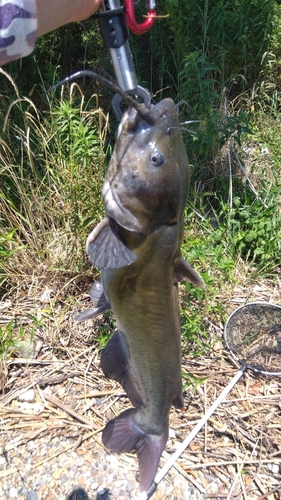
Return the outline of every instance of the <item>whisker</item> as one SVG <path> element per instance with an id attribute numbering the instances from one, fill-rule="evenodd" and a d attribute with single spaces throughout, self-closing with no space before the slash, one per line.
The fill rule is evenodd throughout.
<path id="1" fill-rule="evenodd" d="M 197 135 L 197 132 L 192 130 L 185 127 L 182 127 L 182 125 L 188 124 L 199 123 L 203 123 L 203 120 L 190 120 L 180 123 L 180 126 L 176 127 L 170 127 L 167 129 L 167 133 L 169 134 L 171 129 L 177 129 L 183 131 L 185 131 L 191 134 L 196 135 Z"/>
<path id="2" fill-rule="evenodd" d="M 132 97 L 122 90 L 120 86 L 108 75 L 104 76 L 96 71 L 90 70 L 81 70 L 61 80 L 57 83 L 48 89 L 46 93 L 49 93 L 65 83 L 70 82 L 78 78 L 86 76 L 97 79 L 100 83 L 106 86 L 113 92 L 120 95 L 128 105 L 136 109 L 141 118 L 148 122 L 153 124 L 155 120 L 154 119 L 150 112 L 150 109 L 145 107 L 139 103 Z"/>
<path id="3" fill-rule="evenodd" d="M 180 125 L 190 124 L 195 123 L 203 123 L 203 120 L 186 120 L 188 121 L 181 122 Z"/>

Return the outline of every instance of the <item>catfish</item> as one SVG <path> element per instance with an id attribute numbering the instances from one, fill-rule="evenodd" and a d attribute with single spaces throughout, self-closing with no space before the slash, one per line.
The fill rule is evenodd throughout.
<path id="1" fill-rule="evenodd" d="M 182 258 L 180 249 L 183 237 L 183 215 L 189 187 L 189 171 L 188 160 L 181 134 L 177 108 L 172 99 L 165 99 L 150 107 L 146 115 L 138 113 L 137 109 L 129 108 L 123 115 L 112 157 L 109 164 L 102 192 L 106 215 L 88 237 L 86 247 L 90 262 L 101 270 L 101 281 L 91 285 L 90 295 L 95 307 L 76 316 L 79 321 L 93 317 L 111 309 L 116 319 L 117 329 L 101 353 L 101 367 L 106 377 L 119 382 L 127 394 L 134 408 L 128 409 L 107 423 L 102 435 L 102 443 L 113 452 L 118 453 L 136 451 L 139 464 L 140 492 L 147 491 L 153 483 L 162 453 L 168 440 L 170 410 L 172 405 L 180 410 L 184 405 L 181 374 L 181 337 L 178 292 L 178 283 L 182 280 L 189 280 L 196 286 L 205 287 L 197 272 Z"/>

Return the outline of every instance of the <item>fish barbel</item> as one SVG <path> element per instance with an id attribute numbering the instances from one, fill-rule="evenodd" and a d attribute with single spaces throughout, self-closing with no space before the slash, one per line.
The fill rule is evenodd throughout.
<path id="1" fill-rule="evenodd" d="M 101 366 L 105 376 L 119 382 L 126 392 L 134 407 L 125 411 L 107 423 L 102 435 L 103 444 L 112 451 L 118 453 L 136 451 L 139 463 L 140 479 L 140 491 L 146 491 L 152 484 L 168 437 L 169 413 L 172 405 L 177 408 L 183 408 L 181 369 L 181 338 L 177 283 L 182 280 L 188 280 L 199 286 L 203 286 L 201 279 L 188 263 L 182 258 L 180 248 L 183 236 L 183 214 L 189 186 L 189 174 L 188 161 L 180 130 L 176 106 L 171 99 L 166 99 L 151 107 L 149 120 L 143 119 L 136 110 L 131 108 L 123 115 L 118 135 L 103 187 L 103 194 L 106 216 L 91 233 L 87 241 L 87 250 L 91 263 L 101 269 L 102 284 L 98 282 L 91 285 L 90 295 L 96 308 L 78 314 L 77 320 L 87 319 L 111 308 L 116 319 L 117 329 L 101 354 Z"/>

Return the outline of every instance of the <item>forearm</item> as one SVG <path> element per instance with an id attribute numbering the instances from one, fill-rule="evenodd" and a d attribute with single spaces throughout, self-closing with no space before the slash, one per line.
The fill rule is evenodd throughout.
<path id="1" fill-rule="evenodd" d="M 100 4 L 101 0 L 0 0 L 0 66 L 15 59 L 23 57 L 31 53 L 34 47 L 36 38 L 64 25 L 69 23 L 86 19 L 96 11 Z"/>
<path id="2" fill-rule="evenodd" d="M 90 2 L 87 0 L 36 0 L 38 21 L 37 36 L 41 36 L 50 31 L 64 25 L 72 22 L 81 21 L 93 14 L 98 8 L 101 0 L 91 0 Z"/>

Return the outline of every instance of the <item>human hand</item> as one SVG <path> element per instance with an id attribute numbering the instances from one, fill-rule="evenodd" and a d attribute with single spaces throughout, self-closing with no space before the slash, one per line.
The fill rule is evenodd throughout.
<path id="1" fill-rule="evenodd" d="M 37 37 L 45 34 L 59 27 L 72 22 L 81 21 L 91 16 L 99 7 L 101 0 L 36 0 L 37 12 L 38 20 Z"/>

